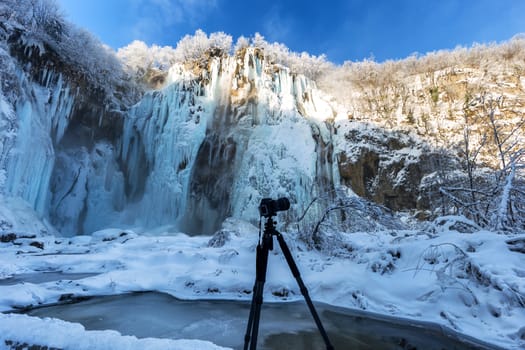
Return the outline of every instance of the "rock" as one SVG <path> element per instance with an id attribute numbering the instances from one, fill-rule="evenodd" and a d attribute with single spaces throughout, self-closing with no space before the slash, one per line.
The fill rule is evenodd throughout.
<path id="1" fill-rule="evenodd" d="M 29 244 L 29 245 L 40 249 L 43 250 L 44 248 L 44 243 L 42 242 L 34 241 Z"/>
<path id="2" fill-rule="evenodd" d="M 428 209 L 424 202 L 420 202 L 420 184 L 424 175 L 435 170 L 432 164 L 433 157 L 427 145 L 404 134 L 384 131 L 380 129 L 373 129 L 373 132 L 366 133 L 350 132 L 346 135 L 347 142 L 354 145 L 339 153 L 337 158 L 339 171 L 342 183 L 350 188 L 358 195 L 396 211 L 418 209 L 422 210 Z"/>
<path id="3" fill-rule="evenodd" d="M 208 247 L 218 248 L 223 247 L 229 240 L 230 242 L 230 233 L 228 230 L 222 229 L 218 231 L 217 231 L 208 242 Z"/>
<path id="4" fill-rule="evenodd" d="M 14 242 L 17 238 L 17 235 L 13 233 L 10 233 L 6 234 L 0 235 L 0 242 L 5 243 L 10 243 Z"/>

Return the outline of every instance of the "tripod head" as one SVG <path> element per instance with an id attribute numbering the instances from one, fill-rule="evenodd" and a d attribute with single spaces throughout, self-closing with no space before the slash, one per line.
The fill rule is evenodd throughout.
<path id="1" fill-rule="evenodd" d="M 260 247 L 264 247 L 269 250 L 273 250 L 273 236 L 275 236 L 280 233 L 275 229 L 275 225 L 277 222 L 273 220 L 273 215 L 267 215 L 269 216 L 264 216 L 266 217 L 266 221 L 264 225 L 264 232 L 261 237 L 261 228 L 259 224 L 259 245 Z"/>
<path id="2" fill-rule="evenodd" d="M 264 225 L 264 233 L 266 234 L 275 235 L 276 233 L 275 226 L 277 223 L 277 221 L 274 221 L 274 220 L 273 216 L 268 216 L 267 218 L 266 216 L 266 221 Z"/>

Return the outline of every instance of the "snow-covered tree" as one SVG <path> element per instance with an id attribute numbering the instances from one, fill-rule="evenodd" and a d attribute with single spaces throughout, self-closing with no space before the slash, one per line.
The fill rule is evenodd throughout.
<path id="1" fill-rule="evenodd" d="M 130 73 L 136 81 L 142 81 L 150 70 L 154 70 L 167 71 L 176 60 L 176 52 L 173 48 L 168 46 L 162 47 L 155 45 L 149 47 L 142 41 L 135 40 L 127 46 L 118 50 L 117 55 L 124 63 Z"/>
<path id="2" fill-rule="evenodd" d="M 137 88 L 127 75 L 112 49 L 103 44 L 90 33 L 66 21 L 55 0 L 3 0 L 0 4 L 0 38 L 2 49 L 14 55 L 31 75 L 38 76 L 42 70 L 55 70 L 62 73 L 71 85 L 80 87 L 89 94 L 98 94 L 97 98 L 106 109 L 119 109 L 135 100 L 137 95 Z M 10 98 L 8 93 L 5 97 Z M 9 85 L 11 80 L 7 79 Z"/>
<path id="3" fill-rule="evenodd" d="M 268 45 L 268 44 L 264 37 L 260 33 L 256 32 L 251 40 L 252 45 L 257 48 L 265 49 Z"/>
<path id="4" fill-rule="evenodd" d="M 232 43 L 232 37 L 222 32 L 212 33 L 209 37 L 206 33 L 199 29 L 195 33 L 194 35 L 186 35 L 179 41 L 175 50 L 176 58 L 178 62 L 189 62 L 198 60 L 203 58 L 205 53 L 211 50 L 215 50 L 219 53 L 224 54 L 230 54 Z"/>
<path id="5" fill-rule="evenodd" d="M 523 217 L 523 195 L 525 188 L 523 182 L 523 178 L 519 179 L 518 175 L 523 173 L 525 166 L 524 158 L 525 150 L 524 142 L 525 138 L 524 125 L 525 127 L 525 116 L 516 113 L 516 118 L 500 118 L 503 111 L 509 109 L 503 96 L 494 97 L 489 94 L 482 94 L 481 100 L 485 121 L 489 127 L 494 152 L 496 157 L 500 162 L 495 181 L 496 185 L 494 191 L 497 195 L 495 199 L 495 205 L 496 209 L 491 216 L 491 224 L 497 230 L 510 230 L 518 223 L 521 227 L 525 221 L 525 217 Z"/>
<path id="6" fill-rule="evenodd" d="M 468 98 L 465 102 L 464 113 L 463 140 L 460 156 L 463 164 L 463 175 L 455 178 L 442 181 L 441 192 L 448 200 L 449 205 L 454 208 L 453 213 L 458 213 L 466 216 L 481 226 L 501 231 L 506 231 L 518 228 L 525 229 L 525 202 L 522 198 L 525 192 L 524 173 L 525 164 L 524 160 L 525 148 L 523 147 L 525 118 L 505 102 L 503 96 L 493 96 L 485 91 Z"/>
<path id="7" fill-rule="evenodd" d="M 240 36 L 237 40 L 237 41 L 234 47 L 234 52 L 244 49 L 250 46 L 250 43 L 249 39 L 243 36 Z"/>

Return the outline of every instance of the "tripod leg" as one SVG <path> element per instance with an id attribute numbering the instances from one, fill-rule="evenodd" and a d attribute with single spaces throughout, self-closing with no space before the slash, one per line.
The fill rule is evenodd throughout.
<path id="1" fill-rule="evenodd" d="M 293 275 L 298 283 L 300 290 L 304 298 L 313 317 L 319 331 L 324 340 L 327 350 L 332 350 L 334 349 L 330 342 L 327 334 L 317 313 L 309 295 L 308 291 L 300 275 L 300 273 L 291 253 L 284 239 L 280 233 L 274 230 L 274 235 L 276 235 L 280 246 Z"/>
<path id="2" fill-rule="evenodd" d="M 256 305 L 256 301 L 257 297 L 256 298 L 258 287 L 258 282 L 256 281 L 254 286 L 253 288 L 253 292 L 248 321 L 247 327 L 244 339 L 244 350 L 248 350 L 248 346 L 250 341 L 251 334 L 253 322 L 253 319 Z"/>
<path id="3" fill-rule="evenodd" d="M 252 340 L 252 344 L 256 344 L 257 340 L 258 327 L 258 321 L 260 317 L 260 313 L 262 302 L 262 292 L 264 284 L 256 281 L 254 286 L 252 299 L 248 323 L 244 340 L 244 350 L 248 350 L 249 348 L 250 340 Z M 254 323 L 254 318 L 258 320 Z M 251 337 L 253 333 L 253 338 Z"/>
<path id="4" fill-rule="evenodd" d="M 256 259 L 256 280 L 254 286 L 250 312 L 246 333 L 245 335 L 244 350 L 248 350 L 248 346 L 250 345 L 249 350 L 255 350 L 256 348 L 260 317 L 263 300 L 263 292 L 266 275 L 269 250 L 267 239 L 263 239 L 263 243 L 257 246 Z M 270 235 L 269 237 L 270 241 L 272 238 Z"/>

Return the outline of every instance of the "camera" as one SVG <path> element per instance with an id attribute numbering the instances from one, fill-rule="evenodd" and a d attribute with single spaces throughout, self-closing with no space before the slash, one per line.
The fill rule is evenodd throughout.
<path id="1" fill-rule="evenodd" d="M 263 198 L 260 203 L 259 208 L 260 217 L 261 216 L 269 218 L 275 215 L 279 211 L 284 211 L 290 209 L 290 203 L 287 197 L 283 197 L 276 200 L 269 198 Z"/>

